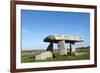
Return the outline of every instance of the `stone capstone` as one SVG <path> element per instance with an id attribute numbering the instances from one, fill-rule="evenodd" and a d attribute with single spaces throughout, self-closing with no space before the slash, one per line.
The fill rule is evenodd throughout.
<path id="1" fill-rule="evenodd" d="M 83 40 L 81 37 L 77 36 L 64 35 L 51 35 L 47 36 L 45 39 L 44 37 L 44 42 L 52 42 L 56 43 L 61 40 L 65 40 L 66 43 L 71 42 L 82 42 Z"/>
<path id="2" fill-rule="evenodd" d="M 40 54 L 35 56 L 35 60 L 45 60 L 49 58 L 53 58 L 53 55 L 51 51 L 45 51 L 47 52 L 43 52 Z"/>

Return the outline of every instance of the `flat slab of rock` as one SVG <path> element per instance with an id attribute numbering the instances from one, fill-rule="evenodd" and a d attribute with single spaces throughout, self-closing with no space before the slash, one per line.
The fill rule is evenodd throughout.
<path id="1" fill-rule="evenodd" d="M 63 35 L 51 35 L 47 36 L 45 39 L 44 37 L 44 42 L 52 42 L 56 43 L 61 40 L 64 40 L 66 42 L 80 42 L 84 40 L 80 37 L 78 36 Z"/>
<path id="2" fill-rule="evenodd" d="M 53 58 L 53 55 L 51 51 L 45 51 L 47 52 L 42 52 L 42 53 L 36 56 L 35 55 L 35 59 L 36 61 L 41 60 L 45 60 L 49 58 Z"/>

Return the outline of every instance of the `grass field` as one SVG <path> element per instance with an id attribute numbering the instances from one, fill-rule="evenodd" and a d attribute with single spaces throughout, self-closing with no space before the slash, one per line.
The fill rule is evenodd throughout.
<path id="1" fill-rule="evenodd" d="M 57 56 L 57 50 L 54 50 L 54 55 L 55 53 L 56 57 L 48 59 L 41 61 L 37 61 L 35 60 L 35 56 L 39 54 L 44 51 L 46 50 L 22 50 L 21 61 L 22 63 L 35 62 L 42 62 L 55 61 L 67 61 L 71 60 L 69 61 L 74 60 L 85 60 L 90 59 L 90 49 L 88 48 L 83 48 L 79 49 L 78 47 L 77 52 L 78 53 L 75 53 L 80 55 L 74 55 L 68 56 L 70 55 L 64 56 Z M 81 54 L 79 54 L 79 53 L 80 53 Z"/>

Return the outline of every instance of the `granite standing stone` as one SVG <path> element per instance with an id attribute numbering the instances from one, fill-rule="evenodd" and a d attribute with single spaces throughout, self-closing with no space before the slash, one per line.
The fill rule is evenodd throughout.
<path id="1" fill-rule="evenodd" d="M 51 42 L 47 48 L 47 51 L 53 51 L 53 43 Z"/>
<path id="2" fill-rule="evenodd" d="M 72 53 L 75 53 L 76 52 L 75 43 L 71 43 L 72 49 Z"/>
<path id="3" fill-rule="evenodd" d="M 59 41 L 58 44 L 58 54 L 61 55 L 67 55 L 67 48 L 66 50 L 64 46 L 65 42 L 66 41 Z"/>
<path id="4" fill-rule="evenodd" d="M 70 43 L 70 55 L 75 53 L 76 52 L 75 43 Z"/>

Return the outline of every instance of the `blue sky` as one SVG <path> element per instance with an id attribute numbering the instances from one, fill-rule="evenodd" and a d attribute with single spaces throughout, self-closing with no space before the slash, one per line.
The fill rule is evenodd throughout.
<path id="1" fill-rule="evenodd" d="M 87 46 L 90 44 L 90 15 L 89 13 L 69 12 L 64 12 L 48 11 L 44 11 L 28 10 L 21 10 L 21 17 L 22 33 L 22 49 L 24 50 L 28 49 L 26 50 L 37 49 L 46 49 L 49 43 L 43 42 L 43 39 L 47 36 L 53 34 L 69 35 L 76 36 L 81 36 L 84 40 L 85 41 L 80 43 L 76 43 L 76 47 Z"/>

